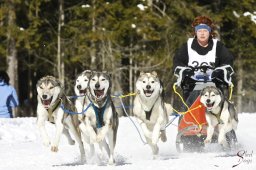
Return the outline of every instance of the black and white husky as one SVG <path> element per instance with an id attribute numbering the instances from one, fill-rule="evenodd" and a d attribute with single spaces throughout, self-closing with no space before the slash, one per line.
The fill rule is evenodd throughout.
<path id="1" fill-rule="evenodd" d="M 206 108 L 206 119 L 208 124 L 207 131 L 207 136 L 204 142 L 206 143 L 210 143 L 211 142 L 215 127 L 218 126 L 218 143 L 224 146 L 225 147 L 229 147 L 228 143 L 226 139 L 226 134 L 229 132 L 236 130 L 238 122 L 238 115 L 233 104 L 231 103 L 226 99 L 225 98 L 220 90 L 214 86 L 209 86 L 204 88 L 201 92 L 200 101 Z"/>
<path id="2" fill-rule="evenodd" d="M 90 140 L 90 143 L 99 143 L 100 147 L 104 147 L 107 152 L 109 156 L 109 164 L 114 164 L 114 157 L 113 157 L 117 134 L 118 124 L 119 123 L 117 114 L 111 98 L 111 79 L 110 75 L 106 72 L 92 72 L 92 76 L 91 74 L 88 85 L 88 93 L 87 91 L 89 102 L 90 102 L 90 106 L 86 112 L 84 118 L 83 116 L 82 122 L 79 126 L 83 134 L 89 136 Z"/>
<path id="3" fill-rule="evenodd" d="M 141 72 L 139 77 L 136 83 L 137 94 L 134 100 L 134 105 L 133 112 L 135 117 L 137 117 L 143 132 L 146 138 L 147 142 L 151 148 L 153 153 L 153 158 L 156 158 L 159 150 L 157 144 L 160 137 L 163 142 L 167 141 L 165 129 L 165 125 L 168 123 L 167 104 L 164 103 L 162 96 L 163 87 L 162 86 L 156 72 L 154 71 L 151 73 L 147 73 Z"/>
<path id="4" fill-rule="evenodd" d="M 41 134 L 43 141 L 44 145 L 48 146 L 51 145 L 51 151 L 56 152 L 58 151 L 59 141 L 60 143 L 61 134 L 64 133 L 67 137 L 70 144 L 74 144 L 74 140 L 70 137 L 69 130 L 72 133 L 79 145 L 81 156 L 82 162 L 86 158 L 84 157 L 85 153 L 82 142 L 80 133 L 78 131 L 78 120 L 77 116 L 72 116 L 66 113 L 63 108 L 75 111 L 75 110 L 71 102 L 67 98 L 64 93 L 62 86 L 59 80 L 52 76 L 45 76 L 38 81 L 36 86 L 38 95 L 37 97 L 38 101 L 37 110 L 37 124 Z M 45 122 L 48 120 L 56 125 L 56 129 L 55 136 L 51 142 L 45 127 Z"/>

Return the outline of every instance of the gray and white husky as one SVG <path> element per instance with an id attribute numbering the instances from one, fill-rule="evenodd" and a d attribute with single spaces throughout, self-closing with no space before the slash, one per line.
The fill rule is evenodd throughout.
<path id="1" fill-rule="evenodd" d="M 108 153 L 109 159 L 109 164 L 114 164 L 114 157 L 113 157 L 117 134 L 118 124 L 119 123 L 117 114 L 111 98 L 111 76 L 106 72 L 92 72 L 89 82 L 87 95 L 91 105 L 86 112 L 82 122 L 79 126 L 83 134 L 89 136 L 90 140 L 90 143 L 98 143 L 102 149 L 103 146 Z M 106 141 L 107 138 L 108 144 Z"/>
<path id="2" fill-rule="evenodd" d="M 52 76 L 45 76 L 38 81 L 36 86 L 38 95 L 37 97 L 38 101 L 37 110 L 37 124 L 41 134 L 43 141 L 44 145 L 48 146 L 51 145 L 51 151 L 57 152 L 62 132 L 67 137 L 70 144 L 75 144 L 69 133 L 69 129 L 73 135 L 78 143 L 80 149 L 81 157 L 81 161 L 84 161 L 85 157 L 84 158 L 85 153 L 82 142 L 80 133 L 78 131 L 78 120 L 77 116 L 73 116 L 65 113 L 61 106 L 68 110 L 75 111 L 75 110 L 71 102 L 67 98 L 64 93 L 62 86 L 59 80 Z M 45 122 L 48 120 L 56 125 L 56 129 L 55 136 L 51 142 L 45 127 Z"/>
<path id="3" fill-rule="evenodd" d="M 169 112 L 172 107 L 168 104 L 164 103 L 162 95 L 163 88 L 158 77 L 156 72 L 154 71 L 150 73 L 141 72 L 139 77 L 136 83 L 137 94 L 134 100 L 134 105 L 133 112 L 135 117 L 137 117 L 148 144 L 151 148 L 153 153 L 153 158 L 156 158 L 159 150 L 157 144 L 160 137 L 163 142 L 167 141 L 166 135 L 165 126 L 168 122 L 167 108 Z"/>
<path id="4" fill-rule="evenodd" d="M 218 143 L 224 146 L 224 147 L 228 147 L 228 143 L 226 139 L 226 134 L 231 131 L 236 130 L 238 122 L 238 115 L 233 104 L 231 103 L 226 99 L 225 98 L 220 90 L 214 86 L 209 86 L 204 88 L 201 92 L 200 101 L 206 108 L 206 119 L 208 124 L 207 131 L 207 136 L 204 142 L 206 143 L 210 143 L 211 142 L 215 127 L 218 126 L 219 133 L 218 136 Z"/>

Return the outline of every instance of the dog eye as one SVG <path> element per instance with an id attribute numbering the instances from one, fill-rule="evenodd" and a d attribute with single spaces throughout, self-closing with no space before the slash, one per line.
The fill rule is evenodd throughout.
<path id="1" fill-rule="evenodd" d="M 43 89 L 43 87 L 39 86 L 40 89 Z"/>
<path id="2" fill-rule="evenodd" d="M 92 81 L 96 81 L 95 77 L 94 79 L 93 77 Z"/>
<path id="3" fill-rule="evenodd" d="M 107 79 L 102 79 L 102 81 L 105 81 Z"/>
<path id="4" fill-rule="evenodd" d="M 154 83 L 154 81 L 151 81 L 151 83 Z"/>
<path id="5" fill-rule="evenodd" d="M 86 78 L 84 81 L 88 81 Z"/>
<path id="6" fill-rule="evenodd" d="M 53 89 L 55 87 L 52 86 L 48 89 Z"/>
<path id="7" fill-rule="evenodd" d="M 144 80 L 143 83 L 146 83 Z"/>

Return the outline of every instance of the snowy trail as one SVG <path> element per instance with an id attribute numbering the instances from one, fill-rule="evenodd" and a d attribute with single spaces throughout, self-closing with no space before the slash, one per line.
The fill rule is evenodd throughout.
<path id="1" fill-rule="evenodd" d="M 177 127 L 173 125 L 170 125 L 167 130 L 167 135 L 168 139 L 166 143 L 159 142 L 160 153 L 158 160 L 152 160 L 152 154 L 150 148 L 142 143 L 134 127 L 128 118 L 120 118 L 120 125 L 118 131 L 117 143 L 115 152 L 116 166 L 110 166 L 106 164 L 107 159 L 105 154 L 103 161 L 99 161 L 99 157 L 95 156 L 89 159 L 87 164 L 79 164 L 79 152 L 78 145 L 70 146 L 65 137 L 61 137 L 61 142 L 58 153 L 52 153 L 49 148 L 43 146 L 36 125 L 36 118 L 26 118 L 4 119 L 0 119 L 0 158 L 1 162 L 0 166 L 0 170 L 47 170 L 51 169 L 58 170 L 78 170 L 82 169 L 97 170 L 113 170 L 117 169 L 128 170 L 139 170 L 141 169 L 154 170 L 158 169 L 163 170 L 177 170 L 188 169 L 192 170 L 199 169 L 244 169 L 256 169 L 256 161 L 255 157 L 256 147 L 256 128 L 255 126 L 256 114 L 248 114 L 244 113 L 239 115 L 239 123 L 238 130 L 236 131 L 239 142 L 243 147 L 242 150 L 246 151 L 249 154 L 244 156 L 243 162 L 236 167 L 232 168 L 233 165 L 237 164 L 239 160 L 239 156 L 225 156 L 228 154 L 215 152 L 205 153 L 184 153 L 180 154 L 176 152 L 175 144 L 175 140 L 177 132 Z M 53 135 L 54 126 L 47 122 L 47 130 Z M 239 150 L 233 154 L 236 154 Z"/>

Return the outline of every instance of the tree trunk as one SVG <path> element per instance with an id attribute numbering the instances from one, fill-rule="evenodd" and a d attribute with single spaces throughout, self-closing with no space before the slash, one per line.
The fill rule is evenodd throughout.
<path id="1" fill-rule="evenodd" d="M 18 77 L 18 62 L 17 57 L 16 42 L 13 35 L 13 31 L 15 26 L 15 17 L 16 19 L 15 13 L 14 2 L 11 0 L 9 0 L 8 3 L 8 19 L 7 44 L 7 72 L 10 78 L 10 84 L 13 85 L 16 90 L 18 96 L 19 96 Z M 16 110 L 13 114 L 14 117 L 20 116 Z"/>
<path id="2" fill-rule="evenodd" d="M 96 44 L 94 40 L 91 40 L 91 48 L 90 52 L 91 60 L 91 69 L 94 70 L 97 68 L 96 63 Z M 92 29 L 93 35 L 96 31 L 96 22 L 95 17 L 96 3 L 95 5 L 96 1 L 94 0 L 93 0 L 92 4 L 93 8 L 92 21 Z"/>
<path id="3" fill-rule="evenodd" d="M 64 73 L 65 75 L 64 66 L 64 53 L 62 49 L 61 33 L 62 27 L 63 25 L 64 27 L 64 12 L 63 8 L 64 0 L 59 0 L 59 13 L 58 30 L 58 35 L 57 39 L 58 43 L 57 52 L 57 68 L 59 80 L 60 80 L 63 86 L 64 86 Z"/>
<path id="4" fill-rule="evenodd" d="M 237 95 L 238 93 L 237 100 L 237 109 L 238 113 L 241 113 L 242 111 L 242 104 L 243 88 L 243 65 L 241 57 L 241 55 L 239 52 L 237 61 L 238 70 L 237 75 L 238 79 L 237 88 Z"/>

